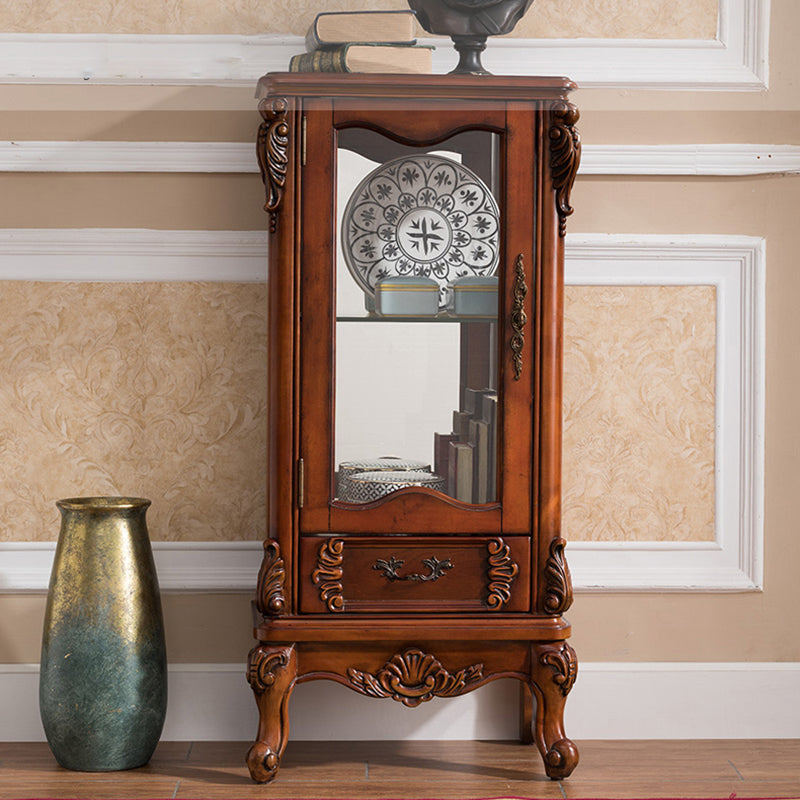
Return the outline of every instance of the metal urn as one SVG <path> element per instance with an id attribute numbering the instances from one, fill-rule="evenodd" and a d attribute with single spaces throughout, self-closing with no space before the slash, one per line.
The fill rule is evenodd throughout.
<path id="1" fill-rule="evenodd" d="M 58 500 L 62 523 L 52 570 L 45 614 L 40 675 L 40 710 L 46 737 L 57 762 L 66 769 L 97 772 L 131 769 L 146 764 L 157 746 L 165 719 L 167 698 L 167 664 L 162 611 L 157 577 L 145 517 L 149 499 L 124 497 L 86 497 Z"/>
<path id="2" fill-rule="evenodd" d="M 408 0 L 409 6 L 416 12 L 419 22 L 426 31 L 433 34 L 450 36 L 460 57 L 459 63 L 451 74 L 490 74 L 481 64 L 481 54 L 485 48 L 487 36 L 507 34 L 513 29 L 532 4 L 534 0 Z"/>

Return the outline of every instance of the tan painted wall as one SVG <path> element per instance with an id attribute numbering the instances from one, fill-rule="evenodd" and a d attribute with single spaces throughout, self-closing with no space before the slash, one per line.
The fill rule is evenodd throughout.
<path id="1" fill-rule="evenodd" d="M 795 301 L 800 295 L 800 272 L 796 265 L 796 211 L 800 206 L 800 178 L 580 178 L 572 200 L 577 210 L 568 227 L 573 232 L 755 235 L 767 238 L 767 288 L 765 590 L 754 594 L 636 594 L 580 593 L 569 615 L 575 630 L 574 642 L 580 658 L 587 661 L 767 661 L 800 660 L 800 639 L 792 633 L 800 627 L 795 574 L 800 552 L 796 528 L 797 454 L 800 450 L 800 421 L 795 408 L 800 379 L 800 326 Z M 258 176 L 102 175 L 0 174 L 0 218 L 6 227 L 138 227 L 204 229 L 251 229 L 263 226 L 262 192 Z M 772 0 L 771 89 L 763 93 L 687 93 L 616 91 L 579 91 L 575 96 L 584 113 L 581 126 L 584 142 L 657 144 L 717 142 L 800 143 L 800 54 L 794 43 L 800 24 L 800 6 L 793 0 Z M 0 86 L 0 139 L 118 139 L 251 141 L 258 122 L 250 90 L 220 88 L 63 86 Z M 167 595 L 165 599 L 170 657 L 174 661 L 220 662 L 241 661 L 251 644 L 247 595 Z M 37 661 L 44 597 L 0 595 L 0 663 Z M 705 325 L 710 323 L 707 294 L 681 291 L 681 307 L 663 297 L 651 300 L 673 315 L 684 308 Z M 712 357 L 705 342 L 699 365 L 706 372 Z M 709 502 L 693 495 L 699 514 L 708 512 Z M 545 13 L 545 0 L 537 0 L 530 14 Z M 673 35 L 684 24 L 676 13 Z"/>

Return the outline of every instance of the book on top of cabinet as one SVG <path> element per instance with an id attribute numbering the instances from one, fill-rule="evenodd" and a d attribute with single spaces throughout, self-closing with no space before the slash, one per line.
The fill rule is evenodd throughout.
<path id="1" fill-rule="evenodd" d="M 431 48 L 415 46 L 395 46 L 370 43 L 349 43 L 334 47 L 327 47 L 296 55 L 290 59 L 289 72 L 336 72 L 397 73 L 430 73 L 432 69 Z"/>
<path id="2" fill-rule="evenodd" d="M 368 42 L 411 45 L 416 43 L 417 25 L 415 12 L 409 10 L 390 11 L 322 12 L 317 15 L 306 33 L 306 47 L 309 52 L 318 48 L 357 42 Z"/>

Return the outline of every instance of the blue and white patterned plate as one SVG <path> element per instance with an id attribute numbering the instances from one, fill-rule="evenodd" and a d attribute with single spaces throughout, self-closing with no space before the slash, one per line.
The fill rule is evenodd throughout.
<path id="1" fill-rule="evenodd" d="M 374 295 L 375 284 L 384 278 L 402 275 L 421 275 L 435 279 L 440 287 L 440 308 L 446 307 L 448 286 L 453 280 L 466 275 L 492 275 L 497 268 L 499 256 L 499 211 L 495 199 L 488 188 L 474 172 L 454 161 L 437 155 L 426 154 L 395 159 L 380 165 L 362 180 L 348 201 L 342 223 L 342 244 L 347 267 L 360 287 L 369 295 Z"/>

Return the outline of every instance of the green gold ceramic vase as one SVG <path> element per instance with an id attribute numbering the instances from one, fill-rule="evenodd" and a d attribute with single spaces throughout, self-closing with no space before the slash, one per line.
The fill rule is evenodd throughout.
<path id="1" fill-rule="evenodd" d="M 159 588 L 145 517 L 150 500 L 124 497 L 69 498 L 57 502 L 62 521 L 48 592 L 43 635 L 40 680 L 40 712 L 47 740 L 58 763 L 71 770 L 106 771 L 129 769 L 147 764 L 158 742 L 166 714 L 167 682 L 165 640 Z"/>

